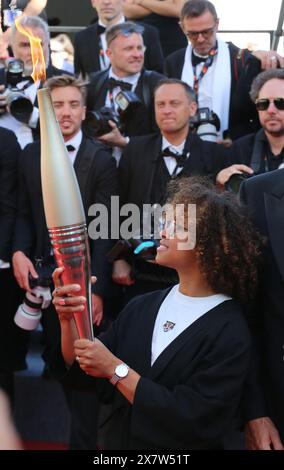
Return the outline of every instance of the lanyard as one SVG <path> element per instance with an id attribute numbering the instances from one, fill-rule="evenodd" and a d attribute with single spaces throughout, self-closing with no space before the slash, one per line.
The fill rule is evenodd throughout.
<path id="1" fill-rule="evenodd" d="M 196 66 L 193 67 L 193 71 L 194 79 L 193 87 L 196 98 L 196 101 L 198 101 L 198 93 L 199 83 L 203 77 L 206 73 L 209 67 L 212 65 L 214 57 L 217 53 L 219 48 L 215 47 L 211 49 L 210 49 L 208 57 L 207 57 L 205 62 L 202 67 L 201 71 L 198 77 L 197 78 L 196 71 Z"/>

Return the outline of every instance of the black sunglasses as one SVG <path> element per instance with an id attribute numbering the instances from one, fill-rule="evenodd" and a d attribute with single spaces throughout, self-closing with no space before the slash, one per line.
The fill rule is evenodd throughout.
<path id="1" fill-rule="evenodd" d="M 284 109 L 284 98 L 275 98 L 271 99 L 265 98 L 267 99 L 258 99 L 255 101 L 256 109 L 259 111 L 263 111 L 267 110 L 271 102 L 273 102 L 274 106 L 279 110 L 283 111 Z"/>

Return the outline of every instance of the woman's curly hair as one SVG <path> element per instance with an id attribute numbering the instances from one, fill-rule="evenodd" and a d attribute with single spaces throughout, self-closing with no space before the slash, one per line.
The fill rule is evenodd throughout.
<path id="1" fill-rule="evenodd" d="M 264 240 L 254 227 L 245 214 L 236 196 L 230 193 L 220 191 L 207 179 L 203 177 L 191 177 L 176 180 L 170 183 L 168 204 L 196 204 L 196 243 L 195 250 L 199 267 L 211 288 L 216 292 L 226 294 L 244 303 L 254 299 L 258 288 L 260 267 L 262 258 L 261 254 Z"/>

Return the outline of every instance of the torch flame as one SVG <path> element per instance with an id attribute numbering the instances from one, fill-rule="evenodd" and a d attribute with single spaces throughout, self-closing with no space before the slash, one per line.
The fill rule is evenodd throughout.
<path id="1" fill-rule="evenodd" d="M 43 50 L 41 44 L 41 39 L 35 36 L 32 32 L 30 28 L 25 27 L 21 26 L 20 21 L 20 17 L 15 19 L 15 24 L 18 31 L 24 35 L 27 36 L 30 42 L 32 60 L 33 64 L 33 71 L 31 76 L 35 83 L 37 80 L 41 80 L 43 83 L 46 79 L 46 70 L 44 57 Z"/>

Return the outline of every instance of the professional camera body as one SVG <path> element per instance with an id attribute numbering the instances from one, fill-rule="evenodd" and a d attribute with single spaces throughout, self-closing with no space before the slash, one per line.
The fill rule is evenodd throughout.
<path id="1" fill-rule="evenodd" d="M 157 248 L 159 245 L 159 241 L 151 239 L 147 240 L 141 239 L 142 238 L 136 239 L 132 238 L 128 240 L 119 240 L 110 251 L 107 255 L 108 262 L 113 262 L 119 259 L 123 259 L 131 263 L 133 259 L 142 259 L 147 261 L 151 261 L 155 259 L 156 255 Z"/>
<path id="2" fill-rule="evenodd" d="M 103 107 L 97 111 L 87 111 L 84 123 L 84 130 L 87 135 L 91 137 L 98 137 L 108 133 L 112 130 L 108 122 L 110 120 L 114 122 L 122 133 L 125 126 L 125 120 L 131 117 L 137 108 L 141 106 L 141 100 L 136 95 L 136 94 L 130 91 L 121 91 L 115 96 L 115 101 L 118 107 L 118 112 L 116 113 L 111 107 Z"/>
<path id="3" fill-rule="evenodd" d="M 220 129 L 220 120 L 217 114 L 212 111 L 207 107 L 202 107 L 197 110 L 196 114 L 192 117 L 190 122 L 192 129 L 196 130 L 197 133 L 200 137 L 203 140 L 215 142 L 217 141 L 218 133 Z"/>
<path id="4" fill-rule="evenodd" d="M 51 267 L 45 267 L 40 270 L 39 277 L 35 278 L 29 275 L 29 284 L 32 290 L 26 292 L 23 302 L 18 308 L 14 318 L 14 321 L 16 325 L 25 330 L 32 330 L 36 329 L 40 321 L 42 314 L 42 309 L 46 309 L 50 304 L 52 298 L 50 288 L 52 284 L 51 271 Z"/>
<path id="5" fill-rule="evenodd" d="M 7 87 L 4 94 L 6 98 L 8 110 L 13 117 L 19 121 L 27 124 L 30 118 L 33 111 L 33 104 L 30 99 L 22 91 L 17 88 L 17 84 L 26 79 L 23 75 L 24 71 L 24 62 L 19 59 L 13 59 L 8 62 L 6 75 L 6 79 Z"/>

